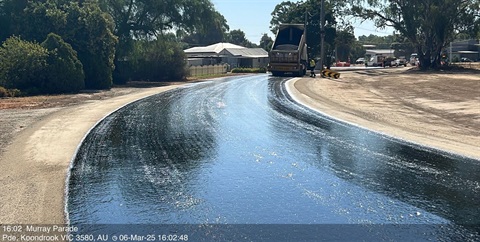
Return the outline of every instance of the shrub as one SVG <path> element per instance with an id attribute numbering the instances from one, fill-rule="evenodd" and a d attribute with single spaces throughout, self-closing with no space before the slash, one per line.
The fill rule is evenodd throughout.
<path id="1" fill-rule="evenodd" d="M 156 41 L 143 43 L 145 46 L 140 54 L 140 57 L 135 66 L 138 80 L 139 79 L 154 81 L 171 81 L 184 79 L 187 73 L 186 68 L 185 56 L 183 51 L 177 43 L 160 39 Z"/>
<path id="2" fill-rule="evenodd" d="M 70 44 L 66 43 L 60 36 L 50 33 L 41 45 L 48 50 L 49 55 L 47 61 L 48 66 L 47 67 L 46 79 L 43 88 L 42 92 L 49 93 L 66 93 L 77 92 L 85 87 L 83 67 L 82 63 L 78 60 L 76 51 L 74 51 Z"/>
<path id="3" fill-rule="evenodd" d="M 23 96 L 23 93 L 18 89 L 11 89 L 7 90 L 9 94 L 10 97 L 16 97 Z"/>
<path id="4" fill-rule="evenodd" d="M 9 93 L 7 89 L 1 86 L 0 87 L 0 98 L 3 97 L 8 97 L 9 95 Z"/>
<path id="5" fill-rule="evenodd" d="M 21 40 L 19 37 L 14 36 L 7 39 L 2 45 L 0 49 L 0 85 L 8 89 L 19 89 L 23 91 L 36 93 L 36 90 L 41 89 L 44 84 L 47 66 L 48 50 L 37 43 L 30 42 Z"/>
<path id="6" fill-rule="evenodd" d="M 140 80 L 157 82 L 164 81 L 175 81 L 185 79 L 187 72 L 184 52 L 178 43 L 168 40 L 161 39 L 154 41 L 138 41 L 135 45 L 135 49 L 129 56 L 128 61 L 117 62 L 119 70 L 116 70 L 115 81 L 117 83 L 122 83 L 128 80 Z"/>
<path id="7" fill-rule="evenodd" d="M 235 68 L 230 72 L 235 73 L 265 73 L 267 72 L 266 68 Z"/>
<path id="8" fill-rule="evenodd" d="M 1 86 L 0 87 L 0 98 L 5 97 L 15 97 L 22 96 L 22 94 L 20 90 L 16 89 L 7 89 Z"/>

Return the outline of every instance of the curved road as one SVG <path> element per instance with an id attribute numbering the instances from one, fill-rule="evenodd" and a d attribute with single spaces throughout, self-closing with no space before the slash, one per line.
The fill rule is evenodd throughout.
<path id="1" fill-rule="evenodd" d="M 280 238 L 299 240 L 318 239 L 334 234 L 343 240 L 390 238 L 413 239 L 446 239 L 475 240 L 479 238 L 480 210 L 480 161 L 443 154 L 417 147 L 324 117 L 292 101 L 284 89 L 285 79 L 261 75 L 217 79 L 162 93 L 131 104 L 105 119 L 89 134 L 80 149 L 71 172 L 68 199 L 68 213 L 71 224 L 82 226 L 89 224 L 187 224 L 196 228 L 198 238 L 236 240 L 278 239 L 279 233 L 287 231 L 304 231 L 299 234 L 289 233 Z M 118 231 L 118 227 L 96 226 L 83 229 Z M 221 227 L 240 223 L 237 227 Z M 266 227 L 250 225 L 261 224 Z"/>

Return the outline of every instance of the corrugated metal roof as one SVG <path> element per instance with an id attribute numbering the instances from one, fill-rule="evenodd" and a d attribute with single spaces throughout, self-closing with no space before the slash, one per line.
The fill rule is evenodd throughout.
<path id="1" fill-rule="evenodd" d="M 225 43 L 221 42 L 223 43 L 219 43 L 207 46 L 201 47 L 195 47 L 184 50 L 184 52 L 189 54 L 202 53 L 216 53 L 218 54 L 227 48 L 232 49 L 246 49 L 246 47 L 244 47 L 237 45 L 229 43 Z"/>
<path id="2" fill-rule="evenodd" d="M 230 53 L 231 55 L 239 57 L 244 57 L 257 58 L 268 57 L 268 52 L 261 48 L 248 48 L 240 49 L 230 48 L 226 48 L 225 51 Z"/>
<path id="3" fill-rule="evenodd" d="M 392 54 L 392 55 L 394 54 L 394 50 L 392 49 L 367 49 L 366 52 L 366 54 Z"/>

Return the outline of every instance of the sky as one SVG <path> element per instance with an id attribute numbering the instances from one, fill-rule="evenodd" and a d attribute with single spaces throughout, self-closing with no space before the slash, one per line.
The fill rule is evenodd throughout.
<path id="1" fill-rule="evenodd" d="M 281 4 L 282 0 L 212 0 L 216 10 L 225 17 L 231 30 L 241 29 L 245 33 L 248 40 L 254 43 L 258 44 L 264 33 L 267 33 L 270 37 L 274 38 L 274 34 L 269 29 L 270 26 L 271 14 L 277 4 Z M 393 29 L 389 28 L 385 29 L 377 29 L 371 21 L 362 22 L 358 21 L 352 24 L 355 28 L 354 32 L 356 37 L 364 35 L 368 35 L 372 34 L 382 36 L 393 34 Z"/>

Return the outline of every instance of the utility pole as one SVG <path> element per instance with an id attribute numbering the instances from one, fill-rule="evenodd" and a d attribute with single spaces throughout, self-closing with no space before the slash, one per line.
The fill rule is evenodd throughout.
<path id="1" fill-rule="evenodd" d="M 304 21 L 304 29 L 305 43 L 307 42 L 307 31 L 308 15 L 308 11 L 306 8 L 305 12 Z"/>
<path id="2" fill-rule="evenodd" d="M 322 71 L 323 69 L 325 52 L 324 46 L 325 32 L 325 8 L 324 10 L 325 4 L 325 0 L 322 0 L 321 2 L 321 6 L 320 23 L 321 43 L 321 47 L 320 62 L 320 67 Z"/>

